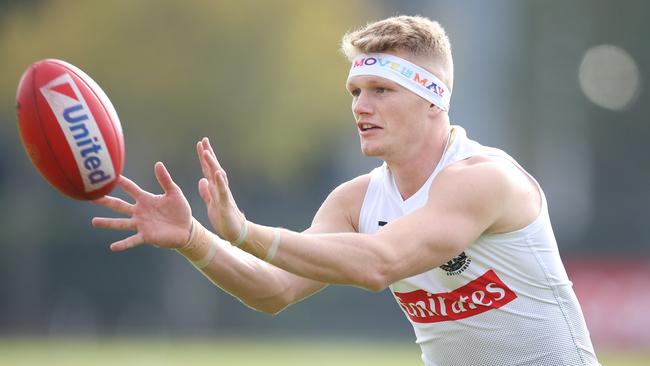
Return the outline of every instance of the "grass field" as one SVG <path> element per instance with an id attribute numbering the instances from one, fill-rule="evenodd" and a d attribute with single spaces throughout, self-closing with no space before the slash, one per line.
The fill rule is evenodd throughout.
<path id="1" fill-rule="evenodd" d="M 408 342 L 348 342 L 327 340 L 323 341 L 279 340 L 266 339 L 250 340 L 226 340 L 221 338 L 160 340 L 156 339 L 137 339 L 93 340 L 71 339 L 60 340 L 0 338 L 0 366 L 30 365 L 67 366 L 82 365 L 115 365 L 126 366 L 133 365 L 144 366 L 189 365 L 286 366 L 308 365 L 313 366 L 370 365 L 374 366 L 403 365 L 421 365 L 417 346 Z M 600 360 L 603 366 L 650 366 L 650 353 L 643 355 L 626 352 L 614 353 L 599 353 Z"/>

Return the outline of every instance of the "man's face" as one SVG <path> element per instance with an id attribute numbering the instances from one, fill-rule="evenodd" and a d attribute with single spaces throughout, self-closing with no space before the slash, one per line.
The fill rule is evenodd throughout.
<path id="1" fill-rule="evenodd" d="M 386 160 L 393 160 L 408 158 L 409 154 L 418 151 L 421 145 L 429 140 L 428 130 L 431 126 L 427 118 L 431 112 L 430 103 L 407 89 L 396 83 L 382 77 L 370 75 L 359 75 L 350 78 L 346 86 L 352 97 L 352 109 L 359 133 L 362 153 L 367 156 L 377 157 Z"/>

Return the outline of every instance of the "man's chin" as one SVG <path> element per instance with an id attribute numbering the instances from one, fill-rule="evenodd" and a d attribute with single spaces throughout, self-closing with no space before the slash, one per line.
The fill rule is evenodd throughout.
<path id="1" fill-rule="evenodd" d="M 363 156 L 367 157 L 371 157 L 380 158 L 382 154 L 381 153 L 378 149 L 375 149 L 368 147 L 361 146 L 361 152 Z"/>

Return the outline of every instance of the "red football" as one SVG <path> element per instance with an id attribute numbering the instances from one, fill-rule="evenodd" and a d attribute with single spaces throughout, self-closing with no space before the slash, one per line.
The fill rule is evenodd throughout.
<path id="1" fill-rule="evenodd" d="M 110 193 L 122 171 L 124 160 L 124 143 L 121 125 L 115 109 L 102 89 L 91 78 L 78 68 L 66 62 L 54 59 L 45 59 L 32 64 L 21 77 L 17 92 L 17 111 L 18 127 L 23 145 L 33 164 L 48 182 L 64 194 L 76 199 L 85 200 L 95 199 Z"/>

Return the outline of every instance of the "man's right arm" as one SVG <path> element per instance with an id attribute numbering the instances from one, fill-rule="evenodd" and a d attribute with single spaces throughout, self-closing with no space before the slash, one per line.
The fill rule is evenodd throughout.
<path id="1" fill-rule="evenodd" d="M 219 238 L 195 221 L 197 231 L 187 249 L 178 250 L 192 262 L 207 256 L 211 243 L 216 242 L 216 253 L 210 263 L 200 271 L 214 284 L 252 308 L 271 314 L 277 313 L 292 304 L 310 296 L 324 288 L 327 284 L 295 275 L 265 262 Z M 304 233 L 309 234 L 356 232 L 360 208 L 369 182 L 369 176 L 365 175 L 345 183 L 335 189 L 326 199 L 316 214 L 311 225 Z"/>

